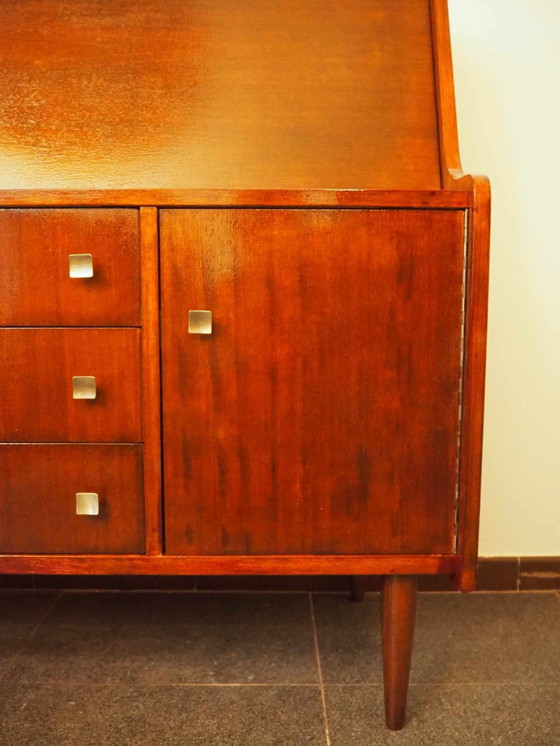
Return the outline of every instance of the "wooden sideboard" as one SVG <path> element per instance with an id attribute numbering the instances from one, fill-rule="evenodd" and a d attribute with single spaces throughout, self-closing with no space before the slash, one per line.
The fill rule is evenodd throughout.
<path id="1" fill-rule="evenodd" d="M 0 572 L 94 574 L 383 574 L 383 638 L 387 725 L 395 730 L 403 726 L 414 623 L 416 575 L 448 574 L 464 592 L 474 589 L 477 551 L 486 329 L 490 197 L 487 179 L 463 175 L 459 163 L 446 0 L 319 0 L 231 3 L 227 0 L 127 0 L 103 5 L 92 0 L 31 0 L 0 7 L 4 96 L 0 104 L 0 466 Z"/>

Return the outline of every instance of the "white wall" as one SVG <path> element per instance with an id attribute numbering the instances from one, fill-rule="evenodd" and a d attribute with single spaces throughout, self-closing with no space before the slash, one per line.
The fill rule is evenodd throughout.
<path id="1" fill-rule="evenodd" d="M 488 363 L 480 548 L 480 556 L 560 555 L 560 220 L 560 0 L 448 0 L 449 4 L 462 161 L 465 172 L 487 174 L 492 181 L 493 195 Z"/>

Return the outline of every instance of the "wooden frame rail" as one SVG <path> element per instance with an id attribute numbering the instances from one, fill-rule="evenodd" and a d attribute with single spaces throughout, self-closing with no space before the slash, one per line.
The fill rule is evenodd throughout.
<path id="1" fill-rule="evenodd" d="M 83 555 L 0 555 L 0 573 L 11 574 L 29 573 L 44 574 L 82 574 L 211 575 L 253 574 L 258 575 L 293 575 L 402 574 L 454 574 L 458 566 L 459 557 L 455 555 L 382 555 L 371 556 L 353 555 L 308 555 L 225 556 Z"/>

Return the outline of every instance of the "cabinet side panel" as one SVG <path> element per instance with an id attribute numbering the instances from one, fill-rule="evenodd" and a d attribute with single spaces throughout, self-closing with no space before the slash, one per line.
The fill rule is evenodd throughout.
<path id="1" fill-rule="evenodd" d="M 458 586 L 465 591 L 474 590 L 476 579 L 480 501 L 486 357 L 491 207 L 490 202 L 490 183 L 486 177 L 474 177 L 474 208 L 469 211 L 468 272 L 466 286 L 466 317 L 465 362 L 461 443 L 460 494 L 457 549 L 461 559 L 461 567 L 458 576 Z"/>
<path id="2" fill-rule="evenodd" d="M 463 212 L 410 210 L 264 210 L 165 210 L 161 211 L 163 394 L 167 551 L 172 554 L 444 553 L 453 551 L 457 463 L 463 293 Z M 188 334 L 188 310 L 212 310 L 212 334 Z"/>

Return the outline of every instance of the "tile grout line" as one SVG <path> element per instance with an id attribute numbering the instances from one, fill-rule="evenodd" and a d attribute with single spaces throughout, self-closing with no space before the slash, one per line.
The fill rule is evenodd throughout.
<path id="1" fill-rule="evenodd" d="M 323 712 L 326 742 L 326 746 L 331 746 L 326 699 L 322 674 L 322 670 L 320 656 L 316 623 L 314 609 L 313 598 L 313 594 L 309 592 L 309 600 L 314 642 L 315 651 L 318 674 L 319 683 Z"/>

